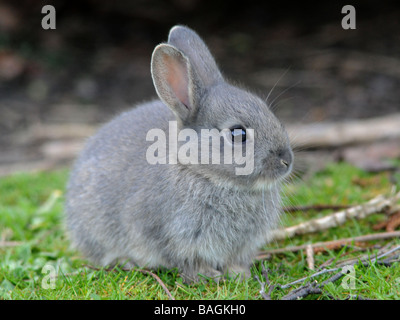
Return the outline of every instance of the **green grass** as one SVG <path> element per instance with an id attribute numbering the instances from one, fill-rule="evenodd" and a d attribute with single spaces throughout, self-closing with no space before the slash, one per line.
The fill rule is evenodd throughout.
<path id="1" fill-rule="evenodd" d="M 63 206 L 65 187 L 68 174 L 67 170 L 29 174 L 17 174 L 0 179 L 0 240 L 17 241 L 18 245 L 10 247 L 0 247 L 0 299 L 168 299 L 167 294 L 153 277 L 134 271 L 123 271 L 117 268 L 112 271 L 96 270 L 84 266 L 89 263 L 76 252 L 70 249 L 63 222 Z M 306 182 L 297 181 L 285 188 L 285 205 L 328 204 L 356 204 L 365 202 L 379 194 L 387 194 L 390 190 L 391 184 L 387 173 L 370 174 L 346 164 L 330 164 L 325 170 L 318 172 Z M 373 299 L 400 299 L 400 264 L 396 263 L 389 268 L 372 262 L 368 267 L 359 266 L 355 268 L 355 289 L 345 289 L 339 281 L 325 286 L 322 295 L 309 296 L 305 299 L 342 299 L 359 295 Z M 254 278 L 240 283 L 233 280 L 216 283 L 206 280 L 199 284 L 189 285 L 183 284 L 176 271 L 157 271 L 158 275 L 176 299 L 262 299 L 259 293 L 260 285 Z M 372 225 L 386 218 L 381 214 L 377 214 L 361 221 L 349 221 L 345 225 L 315 234 L 307 235 L 270 244 L 267 248 L 273 248 L 362 235 L 373 232 Z M 285 284 L 314 273 L 308 269 L 304 252 L 275 255 L 262 263 L 269 269 L 269 279 L 272 284 Z M 327 214 L 329 212 L 310 212 L 287 214 L 281 222 L 285 225 L 289 225 Z M 315 255 L 315 265 L 318 266 L 332 258 L 339 260 L 341 255 L 346 253 L 351 256 L 352 247 L 334 251 L 329 251 Z M 272 299 L 278 299 L 289 293 L 292 289 L 277 289 L 272 291 Z M 256 263 L 251 271 L 261 277 L 261 263 Z M 329 278 L 331 274 L 324 274 L 314 280 L 320 282 Z M 47 286 L 54 280 L 54 289 Z M 380 241 L 375 244 L 384 245 L 388 242 Z M 399 238 L 390 242 L 400 244 Z M 371 249 L 371 258 L 377 252 Z M 47 268 L 54 272 L 52 279 L 51 272 Z"/>

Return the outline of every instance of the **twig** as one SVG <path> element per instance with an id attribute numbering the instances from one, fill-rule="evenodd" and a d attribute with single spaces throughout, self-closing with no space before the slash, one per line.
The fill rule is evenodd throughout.
<path id="1" fill-rule="evenodd" d="M 18 246 L 22 244 L 22 242 L 16 241 L 0 241 L 0 248 L 11 247 L 13 247 Z"/>
<path id="2" fill-rule="evenodd" d="M 343 224 L 350 219 L 361 219 L 378 212 L 382 211 L 386 208 L 393 206 L 400 198 L 400 191 L 397 194 L 391 197 L 385 197 L 380 195 L 362 205 L 358 205 L 345 210 L 334 213 L 321 218 L 313 219 L 297 225 L 278 230 L 273 230 L 273 237 L 275 240 L 279 240 L 292 237 L 298 235 L 320 231 L 339 226 Z"/>
<path id="3" fill-rule="evenodd" d="M 340 271 L 329 278 L 320 284 L 318 286 L 317 282 L 309 283 L 294 290 L 282 298 L 282 300 L 295 300 L 306 297 L 311 294 L 321 294 L 323 289 L 326 284 L 335 282 L 343 277 L 345 274 Z M 381 261 L 377 263 L 389 266 L 393 263 L 400 261 L 397 259 L 393 259 L 389 261 Z M 291 285 L 303 281 L 308 278 L 303 278 L 291 283 Z M 336 271 L 343 268 L 334 268 L 336 269 L 324 270 L 325 271 Z M 370 262 L 365 262 L 361 264 L 365 266 Z M 327 272 L 321 272 L 317 274 L 320 275 Z M 281 289 L 287 288 L 287 286 L 283 287 L 282 285 Z"/>
<path id="4" fill-rule="evenodd" d="M 354 264 L 360 261 L 366 261 L 371 258 L 371 253 L 366 254 L 359 256 L 361 257 L 351 258 L 345 259 L 337 262 L 336 265 L 337 267 L 341 267 L 345 265 L 352 264 Z M 386 252 L 392 248 L 393 248 L 393 244 L 390 243 L 377 250 L 376 254 L 375 252 L 375 256 L 378 256 Z M 323 266 L 319 266 L 322 268 L 323 268 Z"/>
<path id="5" fill-rule="evenodd" d="M 265 282 L 262 282 L 258 276 L 259 275 L 255 275 L 256 280 L 258 281 L 261 287 L 261 289 L 259 292 L 264 299 L 267 300 L 272 300 L 271 295 L 272 291 L 274 290 L 276 286 L 271 284 L 271 283 L 268 276 L 268 269 L 265 268 L 264 264 L 262 264 L 262 275 L 264 276 L 265 280 Z M 265 292 L 265 288 L 267 284 L 269 289 L 268 293 Z"/>
<path id="6" fill-rule="evenodd" d="M 372 299 L 366 298 L 360 295 L 350 295 L 352 294 L 348 295 L 348 297 L 343 300 L 350 300 L 352 298 L 358 300 L 374 300 Z"/>
<path id="7" fill-rule="evenodd" d="M 284 207 L 283 210 L 284 212 L 291 213 L 299 211 L 303 211 L 301 212 L 313 210 L 315 211 L 330 210 L 340 210 L 349 208 L 351 206 L 345 205 L 335 205 L 321 204 L 317 204 L 315 205 L 295 206 Z"/>
<path id="8" fill-rule="evenodd" d="M 142 269 L 136 269 L 136 271 L 141 272 L 141 273 L 150 275 L 159 283 L 166 293 L 169 296 L 170 300 L 175 300 L 171 293 L 161 279 L 155 274 L 150 271 Z"/>
<path id="9" fill-rule="evenodd" d="M 282 298 L 282 300 L 296 300 L 307 296 L 311 294 L 321 294 L 324 286 L 329 283 L 337 281 L 345 275 L 342 271 L 340 271 L 321 283 L 320 285 L 315 282 L 311 284 L 309 283 L 294 290 L 287 295 Z M 400 250 L 400 246 L 396 246 L 388 251 L 383 253 L 376 257 L 370 260 L 361 261 L 361 265 L 366 266 L 370 265 L 371 262 L 375 262 L 384 265 L 389 266 L 398 261 L 400 254 L 396 254 L 390 258 L 388 258 L 381 261 L 378 260 Z M 325 273 L 337 271 L 342 269 L 342 267 L 339 267 L 331 269 L 326 269 L 318 272 L 308 277 L 302 278 L 285 285 L 279 287 L 282 289 L 284 289 L 304 281 L 309 278 L 314 278 Z M 358 263 L 359 259 L 357 262 L 351 264 L 347 264 L 347 266 L 353 266 Z"/>
<path id="10" fill-rule="evenodd" d="M 314 273 L 313 275 L 296 280 L 288 284 L 280 286 L 281 290 L 292 286 L 309 278 L 311 279 L 326 273 L 333 272 L 338 270 L 342 268 L 342 266 L 330 269 L 325 269 L 321 271 Z M 368 264 L 384 257 L 398 250 L 400 250 L 400 246 L 398 246 L 394 248 L 377 256 L 377 257 L 370 260 L 365 261 L 361 261 L 363 265 Z M 353 263 L 348 263 L 345 265 L 353 265 L 357 264 L 360 259 L 358 259 Z"/>
<path id="11" fill-rule="evenodd" d="M 400 250 L 400 245 L 398 246 L 397 246 L 392 249 L 391 249 L 388 251 L 381 254 L 376 258 L 374 260 L 380 259 L 391 254 L 392 253 L 396 252 L 396 251 Z"/>
<path id="12" fill-rule="evenodd" d="M 294 290 L 287 295 L 283 297 L 282 296 L 282 300 L 297 300 L 301 298 L 305 297 L 311 294 L 320 294 L 322 293 L 322 289 L 318 286 L 316 282 L 314 282 L 301 287 L 300 287 Z"/>
<path id="13" fill-rule="evenodd" d="M 315 269 L 314 262 L 314 250 L 313 248 L 310 244 L 306 246 L 306 252 L 308 268 L 311 270 L 313 270 Z"/>
<path id="14" fill-rule="evenodd" d="M 388 219 L 387 220 L 381 223 L 374 225 L 373 228 L 375 230 L 379 230 L 385 228 L 387 232 L 394 231 L 399 225 L 400 227 L 400 210 L 389 217 L 388 217 Z"/>
<path id="15" fill-rule="evenodd" d="M 265 291 L 265 289 L 266 283 L 261 281 L 258 275 L 253 276 L 255 277 L 255 278 L 259 283 L 261 287 L 261 290 L 259 292 L 264 299 L 265 300 L 271 300 L 270 294 L 269 296 Z"/>
<path id="16" fill-rule="evenodd" d="M 286 126 L 288 131 L 297 145 L 303 148 L 312 147 L 336 147 L 345 145 L 367 143 L 391 138 L 396 139 L 400 137 L 400 114 L 398 113 L 382 117 L 355 121 L 350 121 L 337 123 L 327 122 L 305 126 L 301 125 L 289 124 Z"/>
<path id="17" fill-rule="evenodd" d="M 314 252 L 325 251 L 328 249 L 332 250 L 343 247 L 345 245 L 349 245 L 355 243 L 386 239 L 400 237 L 400 231 L 395 231 L 393 232 L 387 232 L 371 234 L 350 238 L 347 238 L 330 241 L 322 242 L 318 242 L 310 245 L 314 251 Z M 295 252 L 305 250 L 309 244 L 305 245 L 293 246 L 283 248 L 267 250 L 260 252 L 256 259 L 262 260 L 266 257 L 271 254 L 278 254 L 288 252 Z"/>
<path id="18" fill-rule="evenodd" d="M 338 270 L 342 268 L 333 268 L 331 269 L 325 269 L 321 271 L 317 272 L 310 276 L 304 277 L 296 280 L 290 283 L 283 285 L 280 286 L 281 289 L 285 289 L 290 287 L 298 283 L 304 282 L 305 280 L 314 278 L 319 276 L 323 274 L 333 272 Z"/>
<path id="19" fill-rule="evenodd" d="M 163 282 L 157 275 L 152 272 L 148 270 L 142 269 L 141 269 L 121 268 L 120 269 L 120 270 L 125 271 L 136 271 L 141 273 L 144 274 L 152 276 L 161 286 L 164 290 L 171 300 L 175 300 L 171 293 Z M 116 271 L 116 269 L 114 268 L 98 268 L 93 266 L 87 265 L 82 265 L 84 266 L 91 269 L 96 270 L 102 270 L 102 269 L 106 271 Z"/>

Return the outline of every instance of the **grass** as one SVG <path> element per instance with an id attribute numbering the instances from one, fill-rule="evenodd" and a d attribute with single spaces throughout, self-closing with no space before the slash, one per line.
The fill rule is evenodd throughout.
<path id="1" fill-rule="evenodd" d="M 128 272 L 116 268 L 112 271 L 96 270 L 85 267 L 86 261 L 76 252 L 70 249 L 64 228 L 62 217 L 65 186 L 68 175 L 67 169 L 58 171 L 29 174 L 17 174 L 0 179 L 0 240 L 15 241 L 19 244 L 11 247 L 0 247 L 0 299 L 168 299 L 167 295 L 154 278 L 134 270 Z M 295 182 L 285 188 L 285 205 L 328 204 L 356 204 L 364 202 L 380 194 L 389 192 L 391 184 L 387 173 L 370 174 L 344 163 L 330 165 L 325 169 L 315 174 L 306 182 Z M 342 299 L 359 295 L 372 299 L 400 299 L 400 264 L 396 263 L 389 267 L 372 263 L 366 267 L 356 265 L 355 270 L 355 289 L 345 289 L 339 281 L 325 286 L 322 295 L 312 295 L 305 299 Z M 157 273 L 176 299 L 261 299 L 259 283 L 253 279 L 242 282 L 237 282 L 233 280 L 216 283 L 206 280 L 201 283 L 188 286 L 182 283 L 177 271 L 157 271 Z M 386 218 L 381 214 L 377 214 L 361 221 L 349 221 L 345 225 L 316 234 L 297 237 L 292 239 L 269 244 L 268 248 L 280 247 L 357 236 L 373 232 L 372 225 Z M 272 284 L 285 284 L 314 273 L 308 269 L 304 252 L 275 255 L 262 263 L 269 269 L 269 279 Z M 286 226 L 326 214 L 327 212 L 311 212 L 286 214 L 281 222 Z M 343 253 L 351 254 L 352 248 L 348 247 L 337 251 L 329 251 L 315 255 L 316 267 L 331 258 L 338 258 Z M 292 289 L 275 289 L 272 293 L 272 299 L 279 299 Z M 256 263 L 251 271 L 261 277 L 261 263 Z M 315 279 L 319 282 L 327 279 L 331 274 L 325 274 Z M 400 239 L 390 241 L 400 245 Z M 385 242 L 381 241 L 376 243 L 384 246 Z M 371 257 L 375 256 L 372 249 Z"/>

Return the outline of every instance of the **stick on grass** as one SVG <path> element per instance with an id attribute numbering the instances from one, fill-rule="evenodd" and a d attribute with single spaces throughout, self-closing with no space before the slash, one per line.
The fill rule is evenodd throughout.
<path id="1" fill-rule="evenodd" d="M 350 219 L 362 219 L 372 214 L 380 212 L 394 205 L 398 201 L 400 200 L 400 192 L 391 197 L 387 197 L 380 195 L 362 205 L 358 205 L 320 218 L 310 220 L 297 225 L 273 231 L 273 239 L 280 240 L 287 238 L 291 238 L 297 235 L 301 235 L 309 233 L 313 233 L 335 227 L 340 226 Z"/>
<path id="2" fill-rule="evenodd" d="M 354 243 L 371 241 L 387 239 L 400 237 L 400 231 L 396 231 L 392 232 L 388 232 L 369 234 L 356 237 L 340 239 L 336 240 L 323 242 L 319 242 L 312 244 L 308 244 L 296 246 L 291 246 L 282 248 L 267 250 L 260 252 L 256 259 L 263 260 L 271 254 L 279 254 L 287 252 L 295 252 L 303 250 L 306 250 L 307 246 L 311 246 L 315 252 L 337 249 L 342 247 L 345 245 L 350 245 Z"/>

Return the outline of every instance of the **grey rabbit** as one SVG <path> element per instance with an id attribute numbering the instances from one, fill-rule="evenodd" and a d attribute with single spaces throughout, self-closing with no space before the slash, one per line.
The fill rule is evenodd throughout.
<path id="1" fill-rule="evenodd" d="M 92 262 L 105 267 L 126 262 L 128 266 L 177 268 L 186 282 L 199 281 L 202 275 L 213 278 L 228 276 L 251 277 L 250 267 L 258 249 L 270 240 L 271 230 L 277 227 L 281 209 L 280 186 L 292 170 L 293 156 L 286 130 L 261 98 L 226 82 L 207 46 L 194 31 L 184 26 L 175 26 L 170 30 L 168 41 L 155 47 L 151 62 L 151 75 L 159 99 L 138 106 L 121 114 L 105 125 L 89 140 L 75 163 L 67 186 L 66 207 L 66 222 L 71 242 Z M 236 168 L 243 168 L 243 163 L 231 162 L 217 163 L 149 162 L 148 157 L 149 147 L 156 143 L 146 135 L 154 128 L 162 130 L 167 136 L 172 130 L 170 124 L 175 122 L 178 130 L 190 129 L 199 135 L 199 141 L 203 142 L 202 129 L 218 129 L 220 142 L 216 147 L 210 144 L 210 149 L 221 153 L 241 147 L 241 155 L 252 150 L 253 170 L 246 174 L 237 174 Z M 166 148 L 159 147 L 152 156 L 167 154 L 174 148 L 167 138 Z M 201 148 L 199 156 L 208 157 Z M 179 147 L 188 141 L 178 140 Z"/>

